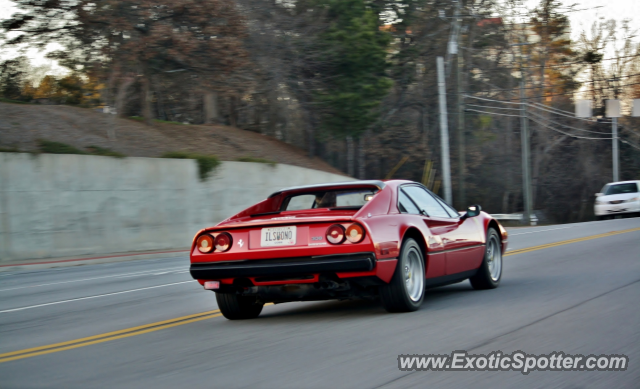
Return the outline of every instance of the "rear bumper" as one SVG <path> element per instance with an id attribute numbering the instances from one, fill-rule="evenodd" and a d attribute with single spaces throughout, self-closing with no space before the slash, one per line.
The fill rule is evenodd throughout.
<path id="1" fill-rule="evenodd" d="M 618 204 L 596 204 L 594 207 L 594 212 L 596 216 L 611 215 L 626 213 L 636 212 L 640 212 L 640 201 L 635 201 L 631 202 L 627 202 Z"/>
<path id="2" fill-rule="evenodd" d="M 208 263 L 191 263 L 190 272 L 194 279 L 201 279 L 212 280 L 228 278 L 272 276 L 288 276 L 323 273 L 365 272 L 374 270 L 375 262 L 375 253 L 356 253 L 354 254 L 347 254 L 293 258 L 260 260 L 246 260 Z"/>

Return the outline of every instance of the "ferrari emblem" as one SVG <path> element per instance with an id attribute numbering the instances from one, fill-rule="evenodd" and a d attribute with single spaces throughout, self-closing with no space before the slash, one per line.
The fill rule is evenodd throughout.
<path id="1" fill-rule="evenodd" d="M 243 247 L 244 243 L 244 242 L 241 238 L 238 242 L 239 246 L 242 247 Z"/>

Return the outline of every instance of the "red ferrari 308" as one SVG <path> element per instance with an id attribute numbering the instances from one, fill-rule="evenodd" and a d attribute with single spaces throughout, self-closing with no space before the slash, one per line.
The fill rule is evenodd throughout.
<path id="1" fill-rule="evenodd" d="M 214 226 L 197 232 L 192 245 L 190 274 L 206 289 L 215 291 L 220 310 L 227 319 L 246 319 L 258 317 L 265 303 L 358 298 L 379 299 L 386 310 L 393 312 L 416 311 L 423 301 L 426 288 L 446 285 L 469 279 L 474 289 L 489 289 L 498 287 L 502 273 L 502 256 L 507 246 L 507 232 L 497 221 L 482 211 L 479 205 L 469 206 L 466 212 L 460 213 L 419 183 L 402 180 L 362 181 L 293 187 L 277 191 L 264 200 Z"/>

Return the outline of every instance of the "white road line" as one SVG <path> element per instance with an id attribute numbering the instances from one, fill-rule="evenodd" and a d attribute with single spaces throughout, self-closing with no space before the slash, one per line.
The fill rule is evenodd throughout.
<path id="1" fill-rule="evenodd" d="M 84 297 L 79 298 L 71 299 L 48 303 L 35 305 L 24 307 L 9 309 L 0 311 L 0 313 L 3 313 L 19 311 L 34 308 L 65 303 L 70 302 L 91 299 L 121 294 L 151 289 L 181 284 L 197 282 L 194 280 L 188 280 L 190 281 L 185 281 L 154 286 L 123 291 L 104 294 L 100 295 Z"/>
<path id="2" fill-rule="evenodd" d="M 0 289 L 0 292 L 20 289 L 38 287 L 54 285 L 70 283 L 88 281 L 100 279 L 122 277 L 120 278 L 131 277 L 146 275 L 153 275 L 166 274 L 170 272 L 176 272 L 174 271 L 185 269 L 183 268 L 167 268 L 165 269 L 159 269 L 149 270 L 137 272 L 106 276 L 75 280 L 55 282 L 53 283 L 41 284 L 25 286 L 4 289 Z M 161 273 L 156 273 L 157 271 L 171 270 L 169 272 Z M 176 274 L 181 273 L 187 272 L 189 270 L 177 272 Z"/>
<path id="3" fill-rule="evenodd" d="M 542 232 L 558 230 L 563 229 L 571 228 L 574 226 L 568 226 L 566 227 L 562 227 L 550 229 L 543 230 L 539 230 L 527 232 L 517 233 L 513 234 L 509 233 L 509 237 L 512 236 L 527 234 Z"/>

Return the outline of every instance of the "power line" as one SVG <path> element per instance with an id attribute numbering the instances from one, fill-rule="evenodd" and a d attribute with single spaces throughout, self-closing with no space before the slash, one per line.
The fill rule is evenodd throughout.
<path id="1" fill-rule="evenodd" d="M 520 88 L 515 87 L 513 88 L 495 88 L 481 91 L 483 92 L 502 91 L 510 91 L 519 90 Z M 591 81 L 585 81 L 577 82 L 580 84 L 590 84 L 599 82 L 605 83 L 613 80 L 609 78 L 607 79 L 602 79 Z M 526 90 L 537 90 L 547 88 L 547 86 L 539 85 L 523 88 Z M 557 95 L 570 95 L 575 92 L 569 92 L 571 93 L 549 94 L 545 94 L 537 96 L 532 96 L 537 98 L 541 97 L 545 97 Z M 634 77 L 640 76 L 640 73 L 630 75 L 617 77 L 617 79 L 629 78 Z M 622 88 L 635 85 L 640 84 L 640 83 L 630 83 L 632 84 L 618 85 L 617 88 Z"/>
<path id="2" fill-rule="evenodd" d="M 521 105 L 523 103 L 509 102 L 510 101 L 497 100 L 485 98 L 475 96 L 467 95 L 462 95 L 467 98 L 471 98 L 481 100 L 493 102 L 497 102 L 507 104 Z"/>
<path id="3" fill-rule="evenodd" d="M 558 96 L 572 96 L 579 92 L 569 92 L 565 93 L 560 93 L 537 95 L 525 97 L 526 100 L 536 99 L 540 98 Z M 515 92 L 520 88 L 503 89 L 497 88 L 492 89 L 483 90 L 479 92 L 485 93 L 494 92 L 494 91 L 501 92 Z M 635 83 L 632 83 L 623 85 L 619 85 L 618 88 L 623 88 L 636 85 L 640 85 L 640 81 Z M 542 87 L 538 86 L 539 87 L 530 87 L 524 89 L 539 89 Z M 513 103 L 505 101 L 499 101 L 505 103 L 518 104 L 522 103 Z M 465 95 L 465 97 L 475 98 L 475 96 Z M 456 93 L 448 93 L 452 95 Z"/>
<path id="4" fill-rule="evenodd" d="M 572 114 L 572 112 L 568 111 L 553 107 L 545 106 L 545 105 L 538 103 L 534 102 L 530 104 L 533 104 L 539 106 L 541 106 L 548 109 L 555 111 L 562 112 L 560 113 Z"/>
<path id="5" fill-rule="evenodd" d="M 526 66 L 522 67 L 498 67 L 491 69 L 482 69 L 478 67 L 474 68 L 484 72 L 493 72 L 503 70 L 510 70 L 533 69 L 540 69 L 542 66 Z M 575 65 L 589 65 L 589 63 L 582 61 L 572 61 L 563 63 L 549 64 L 545 65 L 545 68 L 565 67 Z M 602 59 L 601 61 L 617 60 L 627 58 L 631 58 L 640 57 L 640 54 L 625 56 Z M 465 49 L 475 51 L 480 51 L 485 49 L 474 49 L 463 47 Z"/>
<path id="6" fill-rule="evenodd" d="M 538 103 L 533 103 L 525 103 L 527 106 L 545 111 L 559 115 L 568 117 L 573 119 L 591 122 L 597 122 L 599 121 L 591 119 L 583 118 L 577 118 L 577 117 L 565 114 L 562 112 L 570 112 L 566 111 L 544 106 Z M 515 104 L 520 105 L 523 103 L 516 103 L 493 99 L 481 98 L 473 96 L 465 95 L 465 97 L 475 98 L 481 100 L 498 103 Z M 503 109 L 518 110 L 520 109 L 509 108 L 489 107 L 477 105 L 473 105 L 482 108 L 490 108 Z M 608 121 L 607 122 L 598 122 L 600 123 L 612 123 Z M 471 103 L 466 105 L 472 105 Z M 559 111 L 561 112 L 554 112 Z"/>
<path id="7" fill-rule="evenodd" d="M 543 123 L 529 116 L 527 118 L 540 125 L 544 127 L 567 136 L 578 139 L 589 140 L 612 140 L 612 137 L 587 137 L 568 133 Z M 499 113 L 483 111 L 471 109 L 465 109 L 465 111 L 477 112 L 477 113 L 493 115 L 515 117 L 519 117 L 520 115 L 499 114 Z M 640 150 L 640 146 L 637 145 L 625 139 L 618 135 L 618 139 L 622 142 L 636 149 Z M 576 128 L 564 125 L 551 121 L 549 121 L 557 125 L 558 125 L 576 130 L 588 132 L 592 133 L 609 134 L 607 133 L 590 131 Z M 535 114 L 536 113 L 530 112 L 531 113 Z"/>
<path id="8" fill-rule="evenodd" d="M 604 78 L 597 80 L 580 82 L 583 84 L 593 83 L 600 82 L 604 82 L 616 80 L 633 77 L 640 76 L 640 73 L 635 73 L 637 74 L 633 74 L 621 76 L 617 76 L 609 78 Z"/>
<path id="9" fill-rule="evenodd" d="M 533 121 L 542 126 L 549 129 L 577 139 L 592 140 L 612 140 L 612 137 L 586 137 L 568 133 L 540 122 L 534 118 L 528 116 L 528 119 Z M 582 131 L 591 133 L 604 134 L 609 135 L 609 133 L 592 131 L 577 128 L 569 126 L 546 119 L 541 117 L 533 112 L 528 112 L 544 120 L 547 120 L 552 123 L 557 125 L 579 131 Z M 472 109 L 465 109 L 465 111 L 469 111 L 483 114 L 503 116 L 514 117 L 520 117 L 520 115 L 515 115 L 503 114 L 492 112 L 478 110 Z M 627 144 L 632 147 L 640 150 L 640 146 L 637 145 L 627 140 L 620 136 L 617 138 L 623 143 Z M 477 105 L 473 105 L 479 107 L 484 107 Z M 486 108 L 492 108 L 491 106 Z M 495 108 L 500 108 L 498 107 L 492 107 Z"/>
<path id="10" fill-rule="evenodd" d="M 640 146 L 636 145 L 635 144 L 624 139 L 620 137 L 618 139 L 623 143 L 630 145 L 630 146 L 635 148 L 639 150 L 640 150 Z"/>
<path id="11" fill-rule="evenodd" d="M 608 135 L 609 133 L 594 131 L 586 130 L 577 128 L 559 123 L 549 119 L 543 117 L 533 112 L 529 111 L 528 113 L 535 115 L 537 117 L 542 120 L 546 120 L 558 126 L 559 126 L 571 129 L 578 131 L 600 134 L 604 134 Z"/>
<path id="12" fill-rule="evenodd" d="M 533 108 L 535 108 L 555 114 L 562 116 L 568 117 L 576 120 L 580 120 L 585 121 L 599 123 L 611 123 L 611 121 L 602 122 L 598 122 L 597 120 L 585 118 L 581 118 L 566 114 L 558 112 L 552 111 L 551 109 L 547 109 L 547 107 L 542 107 L 541 104 L 537 103 L 533 102 L 535 103 L 528 103 L 527 105 Z M 569 111 L 565 111 L 563 112 L 567 112 Z"/>
<path id="13" fill-rule="evenodd" d="M 520 117 L 520 115 L 501 114 L 493 112 L 489 112 L 477 110 L 471 109 L 465 109 L 465 111 L 469 111 L 474 112 L 483 113 L 491 115 L 507 116 L 512 117 Z"/>
<path id="14" fill-rule="evenodd" d="M 470 106 L 484 108 L 496 109 L 507 110 L 512 110 L 519 111 L 522 109 L 518 108 L 511 108 L 501 107 L 487 106 L 472 104 L 465 104 L 466 106 Z"/>
<path id="15" fill-rule="evenodd" d="M 594 131 L 583 129 L 577 128 L 567 125 L 545 118 L 539 115 L 534 112 L 530 111 L 527 113 L 535 115 L 538 118 L 542 120 L 546 120 L 555 125 L 579 131 L 597 134 L 604 134 L 608 135 L 610 133 L 606 132 Z M 492 115 L 506 116 L 515 117 L 520 117 L 520 115 L 499 114 L 501 113 L 484 111 L 472 109 L 467 109 L 464 111 L 469 111 Z M 484 108 L 493 108 L 491 107 L 486 107 L 478 105 L 473 106 Z M 518 110 L 517 108 L 513 110 Z"/>
<path id="16" fill-rule="evenodd" d="M 525 103 L 527 106 L 549 112 L 555 114 L 568 117 L 573 119 L 586 121 L 590 122 L 594 122 L 598 123 L 597 119 L 596 120 L 584 118 L 577 118 L 577 117 L 565 114 L 562 112 L 570 112 L 548 107 L 544 107 L 540 104 L 533 102 L 535 103 Z M 480 105 L 466 104 L 469 106 L 473 106 L 483 108 L 490 108 L 510 110 L 521 110 L 518 108 L 512 108 L 490 107 Z M 486 101 L 501 103 L 516 104 L 520 105 L 523 103 L 515 103 L 497 100 L 491 99 L 487 99 L 477 98 Z M 581 130 L 584 131 L 591 132 L 593 131 Z M 603 122 L 605 123 L 610 123 L 612 122 Z M 602 133 L 600 132 L 593 132 L 596 133 Z M 471 95 L 466 97 L 472 97 Z M 559 110 L 561 112 L 555 112 Z"/>
<path id="17" fill-rule="evenodd" d="M 564 134 L 570 136 L 582 139 L 601 140 L 612 139 L 611 137 L 607 138 L 599 137 L 597 138 L 593 137 L 584 137 L 567 133 L 556 129 L 542 123 L 532 117 L 528 116 L 528 120 L 529 119 L 545 127 Z M 483 114 L 503 116 L 514 117 L 520 117 L 520 115 L 501 114 L 493 112 L 490 112 L 472 109 L 465 109 L 465 111 L 477 112 Z M 549 120 L 553 124 L 571 129 L 578 131 L 582 131 L 592 133 L 609 135 L 609 133 L 591 131 L 577 128 L 565 125 Z M 535 115 L 539 118 L 545 120 L 545 118 L 542 118 L 538 115 L 532 112 L 528 112 Z"/>
<path id="18" fill-rule="evenodd" d="M 529 117 L 529 119 L 537 123 L 542 126 L 552 130 L 577 139 L 596 140 L 610 140 L 614 139 L 610 137 L 608 138 L 602 138 L 598 137 L 598 138 L 580 136 L 568 133 L 565 132 L 549 126 L 542 123 L 534 119 Z"/>

